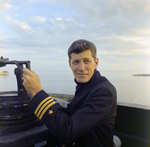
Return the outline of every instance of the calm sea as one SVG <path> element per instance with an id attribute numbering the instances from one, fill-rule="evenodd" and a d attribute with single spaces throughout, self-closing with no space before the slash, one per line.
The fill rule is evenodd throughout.
<path id="1" fill-rule="evenodd" d="M 117 90 L 118 104 L 131 106 L 144 108 L 146 109 L 150 109 L 150 76 L 133 76 L 133 74 L 138 74 L 135 72 L 124 71 L 120 72 L 118 71 L 116 72 L 102 71 L 101 74 L 107 77 L 113 84 L 116 88 Z M 38 71 L 36 72 L 40 77 L 42 86 L 45 91 L 49 93 L 53 93 L 70 94 L 74 95 L 75 88 L 74 77 L 71 71 L 56 71 L 44 72 Z M 0 91 L 16 91 L 17 89 L 17 85 L 16 78 L 13 72 L 9 72 L 9 75 L 5 75 L 5 76 L 0 75 Z"/>

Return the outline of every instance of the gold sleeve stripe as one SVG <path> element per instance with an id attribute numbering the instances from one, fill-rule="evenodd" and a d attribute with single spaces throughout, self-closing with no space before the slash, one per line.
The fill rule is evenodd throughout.
<path id="1" fill-rule="evenodd" d="M 41 106 L 41 107 L 36 115 L 37 115 L 38 118 L 41 113 L 45 108 L 45 107 L 53 101 L 54 101 L 53 98 L 51 99 L 46 102 L 45 103 L 45 104 Z"/>
<path id="2" fill-rule="evenodd" d="M 42 119 L 43 116 L 48 109 L 56 103 L 55 101 L 53 102 L 48 105 L 47 106 L 40 115 L 39 118 L 40 119 Z"/>
<path id="3" fill-rule="evenodd" d="M 35 116 L 39 110 L 40 107 L 47 101 L 53 98 L 50 97 L 50 96 L 46 98 L 39 104 L 34 113 L 35 113 Z"/>

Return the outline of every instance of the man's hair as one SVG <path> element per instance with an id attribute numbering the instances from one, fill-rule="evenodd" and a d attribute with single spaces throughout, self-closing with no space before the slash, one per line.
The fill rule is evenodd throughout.
<path id="1" fill-rule="evenodd" d="M 92 42 L 88 41 L 89 40 L 79 39 L 81 40 L 77 40 L 72 43 L 68 50 L 68 56 L 70 61 L 71 59 L 71 54 L 74 53 L 78 54 L 82 52 L 87 50 L 91 50 L 92 56 L 95 60 L 96 58 L 97 50 L 95 46 Z"/>

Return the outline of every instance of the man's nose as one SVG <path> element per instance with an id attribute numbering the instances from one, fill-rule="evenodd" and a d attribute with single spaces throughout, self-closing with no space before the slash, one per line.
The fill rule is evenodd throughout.
<path id="1" fill-rule="evenodd" d="M 80 62 L 79 66 L 79 70 L 82 71 L 86 70 L 85 69 L 85 65 L 84 62 Z"/>

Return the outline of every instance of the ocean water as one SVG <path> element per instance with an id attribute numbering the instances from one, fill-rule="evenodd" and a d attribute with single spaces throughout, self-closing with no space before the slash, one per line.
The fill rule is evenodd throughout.
<path id="1" fill-rule="evenodd" d="M 101 75 L 107 77 L 112 84 L 116 87 L 117 91 L 117 100 L 118 104 L 123 105 L 137 107 L 148 109 L 150 110 L 150 76 L 133 76 L 133 74 L 137 74 L 136 72 L 130 71 L 101 71 Z M 74 77 L 71 71 L 60 71 L 57 70 L 53 71 L 45 71 L 47 72 L 41 71 L 37 71 L 36 73 L 40 76 L 41 84 L 44 90 L 48 93 L 70 94 L 74 95 L 75 88 L 76 84 L 74 82 Z M 17 91 L 17 85 L 16 78 L 13 72 L 9 72 L 9 75 L 5 75 L 5 76 L 0 75 L 0 91 Z"/>

